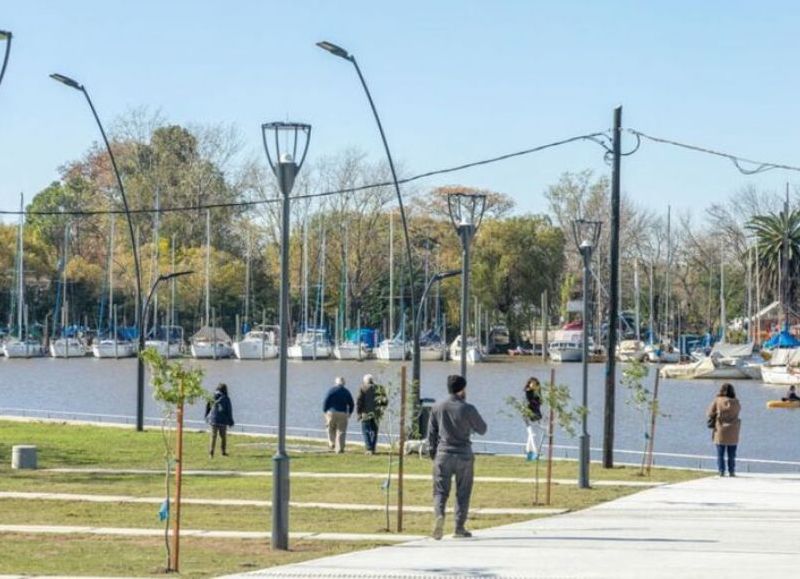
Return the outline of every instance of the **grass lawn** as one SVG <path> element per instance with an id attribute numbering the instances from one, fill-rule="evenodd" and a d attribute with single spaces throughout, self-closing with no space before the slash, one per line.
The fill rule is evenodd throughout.
<path id="1" fill-rule="evenodd" d="M 164 480 L 162 474 L 68 473 L 10 470 L 10 456 L 12 444 L 35 444 L 38 448 L 40 469 L 67 467 L 72 468 L 163 469 L 163 443 L 159 430 L 136 433 L 133 429 L 0 420 L 0 491 L 49 492 L 164 497 Z M 164 565 L 163 540 L 140 538 L 6 534 L 2 536 L 4 557 L 0 557 L 0 573 L 54 573 L 76 575 L 156 575 Z M 290 553 L 271 553 L 265 543 L 252 540 L 194 538 L 182 540 L 182 573 L 192 576 L 213 576 L 372 547 L 375 543 L 294 541 Z M 100 526 L 161 529 L 157 504 L 94 503 L 9 499 L 0 499 L 0 522 L 7 524 Z M 184 469 L 270 471 L 274 439 L 233 434 L 229 440 L 230 457 L 208 458 L 206 433 L 188 432 L 185 439 Z M 299 502 L 382 504 L 386 498 L 379 479 L 292 478 L 291 500 Z M 356 444 L 344 456 L 328 453 L 324 445 L 302 441 L 291 451 L 293 472 L 386 473 L 388 455 L 365 456 Z M 233 507 L 183 504 L 181 526 L 186 529 L 269 531 L 272 512 L 266 507 Z M 291 531 L 371 533 L 385 532 L 384 512 L 370 511 L 291 508 Z M 195 475 L 184 477 L 183 497 L 199 499 L 221 498 L 271 500 L 271 477 L 209 476 Z M 482 482 L 475 484 L 472 507 L 533 507 L 533 484 Z M 554 485 L 551 507 L 580 509 L 636 492 L 636 488 L 613 486 L 581 490 L 574 485 Z M 475 469 L 478 476 L 533 477 L 534 466 L 516 457 L 477 456 Z M 405 505 L 428 506 L 431 502 L 431 482 L 427 480 L 405 480 Z M 636 468 L 621 467 L 608 470 L 592 465 L 592 480 L 643 481 Z M 429 513 L 405 513 L 404 533 L 428 534 L 432 519 Z M 530 516 L 472 515 L 469 526 L 477 529 L 525 520 Z M 674 482 L 704 476 L 697 472 L 654 469 L 652 480 Z M 413 456 L 406 458 L 406 473 L 430 474 L 430 461 Z M 577 473 L 575 462 L 556 461 L 553 476 L 575 480 Z M 396 484 L 389 490 L 392 504 L 396 502 Z M 33 548 L 41 555 L 34 559 L 28 554 Z M 540 464 L 540 477 L 545 478 L 545 464 Z M 392 512 L 391 527 L 396 527 L 396 516 Z M 544 501 L 544 484 L 538 497 Z"/>

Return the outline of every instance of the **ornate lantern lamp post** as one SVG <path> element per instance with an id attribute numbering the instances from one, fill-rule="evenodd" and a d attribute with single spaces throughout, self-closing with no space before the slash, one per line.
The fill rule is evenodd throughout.
<path id="1" fill-rule="evenodd" d="M 306 157 L 310 141 L 311 126 L 307 124 L 278 122 L 262 124 L 262 139 L 268 162 L 277 179 L 282 198 L 281 256 L 280 267 L 279 322 L 280 328 L 278 446 L 273 459 L 273 489 L 271 545 L 273 549 L 287 550 L 289 534 L 289 458 L 286 452 L 286 426 L 289 302 L 289 274 L 290 195 L 297 176 Z M 300 160 L 296 162 L 298 151 L 301 151 Z"/>
<path id="2" fill-rule="evenodd" d="M 469 297 L 470 251 L 470 245 L 481 223 L 486 206 L 486 195 L 480 194 L 458 193 L 452 193 L 447 196 L 449 215 L 453 226 L 461 241 L 462 249 L 462 281 L 460 323 L 461 342 L 460 355 L 460 373 L 466 380 L 466 356 L 468 340 L 467 336 Z"/>
<path id="3" fill-rule="evenodd" d="M 581 430 L 579 441 L 580 447 L 578 483 L 579 488 L 585 489 L 589 488 L 590 439 L 587 428 L 588 412 L 588 400 L 589 318 L 589 289 L 591 277 L 591 265 L 592 253 L 598 244 L 602 222 L 579 219 L 573 222 L 573 235 L 575 243 L 583 259 L 583 323 L 582 352 L 582 403 L 583 408 Z M 615 354 L 613 352 L 609 352 L 609 357 Z"/>

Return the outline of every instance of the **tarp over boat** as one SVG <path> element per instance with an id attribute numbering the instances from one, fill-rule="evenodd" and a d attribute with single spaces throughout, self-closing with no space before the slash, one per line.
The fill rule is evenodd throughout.
<path id="1" fill-rule="evenodd" d="M 712 357 L 706 357 L 694 363 L 682 364 L 668 364 L 662 367 L 660 373 L 661 378 L 690 380 L 691 379 L 725 379 L 748 378 L 748 376 L 735 365 L 716 365 Z"/>
<path id="2" fill-rule="evenodd" d="M 215 340 L 219 341 L 230 342 L 231 340 L 230 336 L 226 333 L 224 329 L 218 327 L 216 328 L 209 326 L 203 326 L 192 337 L 192 341 L 211 341 Z"/>
<path id="3" fill-rule="evenodd" d="M 800 341 L 785 328 L 778 333 L 775 334 L 762 344 L 763 349 L 773 349 L 796 348 L 800 347 Z"/>

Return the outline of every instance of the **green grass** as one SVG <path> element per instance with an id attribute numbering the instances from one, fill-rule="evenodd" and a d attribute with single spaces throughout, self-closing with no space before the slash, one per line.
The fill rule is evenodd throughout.
<path id="1" fill-rule="evenodd" d="M 61 536 L 49 536 L 18 534 L 2 535 L 2 556 L 0 560 L 0 573 L 9 574 L 86 575 L 121 576 L 162 575 L 166 565 L 163 539 L 90 536 L 85 535 Z M 350 544 L 321 541 L 293 541 L 289 552 L 271 552 L 267 541 L 243 540 L 230 541 L 184 537 L 181 541 L 181 575 L 187 577 L 212 577 L 227 574 L 247 572 L 270 566 L 293 563 L 315 558 L 340 554 L 353 550 L 354 546 Z M 378 547 L 381 543 L 360 543 L 357 548 Z M 31 557 L 31 548 L 35 545 L 36 557 Z"/>
<path id="2" fill-rule="evenodd" d="M 0 491 L 49 492 L 164 497 L 162 437 L 158 429 L 139 433 L 131 429 L 0 420 Z M 64 574 L 145 575 L 157 573 L 163 566 L 163 543 L 157 539 L 3 534 L 0 573 L 55 573 Z M 182 572 L 190 576 L 209 576 L 247 570 L 370 547 L 374 543 L 293 542 L 291 553 L 271 553 L 261 541 L 198 539 L 182 540 Z M 157 504 L 95 503 L 1 499 L 0 520 L 4 524 L 103 526 L 161 529 Z M 208 458 L 206 433 L 186 432 L 184 468 L 194 470 L 271 471 L 274 438 L 232 435 L 229 440 L 230 457 Z M 322 444 L 298 440 L 290 445 L 292 472 L 353 473 L 386 473 L 388 455 L 365 456 L 356 444 L 344 455 L 330 454 Z M 380 479 L 294 478 L 291 482 L 291 499 L 300 502 L 383 504 L 385 496 Z M 371 533 L 386 532 L 384 512 L 368 511 L 291 508 L 291 531 Z M 267 507 L 229 507 L 183 504 L 182 528 L 213 530 L 269 531 L 271 512 Z M 183 496 L 187 498 L 271 500 L 272 477 L 207 476 L 193 475 L 184 477 Z M 484 482 L 475 484 L 472 507 L 533 507 L 534 489 L 533 484 Z M 550 507 L 581 509 L 630 494 L 639 489 L 616 486 L 580 490 L 574 485 L 555 485 Z M 44 471 L 12 471 L 9 467 L 12 444 L 37 444 L 40 469 L 57 468 L 154 469 L 154 474 L 128 474 L 59 473 Z M 477 456 L 476 476 L 533 477 L 534 466 L 517 457 Z M 426 506 L 431 505 L 431 481 L 405 480 L 405 505 Z M 637 469 L 622 467 L 607 470 L 592 466 L 592 480 L 642 481 Z M 404 533 L 428 534 L 432 520 L 429 513 L 404 513 Z M 471 516 L 470 525 L 477 529 L 526 520 L 528 516 Z M 653 469 L 652 481 L 675 482 L 703 476 L 697 472 Z M 430 475 L 431 461 L 412 456 L 405 459 L 405 472 Z M 577 471 L 574 461 L 555 461 L 553 477 L 576 480 Z M 396 483 L 390 489 L 391 504 L 396 502 Z M 44 555 L 33 560 L 29 555 L 31 548 Z M 544 502 L 544 484 L 540 485 L 539 502 Z M 396 528 L 396 514 L 391 514 L 391 528 Z M 543 483 L 546 468 L 540 464 L 540 475 Z"/>

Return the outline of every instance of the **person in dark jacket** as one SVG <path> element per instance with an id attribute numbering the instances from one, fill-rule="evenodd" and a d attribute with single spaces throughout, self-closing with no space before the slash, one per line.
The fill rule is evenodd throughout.
<path id="1" fill-rule="evenodd" d="M 234 426 L 232 410 L 232 405 L 228 393 L 228 389 L 226 384 L 220 382 L 214 394 L 213 400 L 207 403 L 205 415 L 207 423 L 211 426 L 211 434 L 209 450 L 209 456 L 213 458 L 215 450 L 217 435 L 219 435 L 221 451 L 223 456 L 228 456 L 227 449 L 227 429 Z"/>
<path id="2" fill-rule="evenodd" d="M 713 435 L 713 442 L 716 444 L 719 476 L 724 476 L 726 464 L 725 456 L 727 453 L 727 469 L 730 477 L 735 477 L 735 461 L 740 432 L 741 421 L 740 417 L 741 405 L 736 397 L 734 387 L 729 383 L 725 383 L 721 387 L 719 392 L 707 410 L 707 418 L 713 421 L 714 426 Z"/>
<path id="3" fill-rule="evenodd" d="M 435 523 L 432 537 L 437 540 L 442 539 L 444 522 L 445 508 L 450 492 L 452 476 L 456 479 L 455 537 L 467 538 L 472 536 L 465 526 L 468 514 L 473 482 L 474 457 L 472 452 L 470 437 L 473 432 L 483 436 L 488 427 L 475 407 L 466 402 L 466 381 L 461 375 L 449 375 L 447 382 L 450 397 L 432 406 L 428 428 L 428 440 L 430 455 L 433 460 L 433 488 Z"/>
<path id="4" fill-rule="evenodd" d="M 542 417 L 541 408 L 541 386 L 539 380 L 535 377 L 530 377 L 526 384 L 524 390 L 527 406 L 530 414 L 527 420 L 534 422 L 540 421 Z"/>
<path id="5" fill-rule="evenodd" d="M 796 388 L 794 385 L 790 385 L 790 386 L 786 395 L 780 399 L 784 402 L 796 402 L 800 401 L 800 396 L 797 395 Z"/>
<path id="6" fill-rule="evenodd" d="M 356 400 L 356 413 L 361 423 L 366 455 L 370 455 L 375 454 L 379 427 L 379 421 L 386 402 L 380 394 L 378 386 L 374 382 L 373 375 L 367 374 L 363 378 Z"/>
<path id="7" fill-rule="evenodd" d="M 335 378 L 335 386 L 328 391 L 323 403 L 323 411 L 325 415 L 330 450 L 340 453 L 344 453 L 346 441 L 346 432 L 349 418 L 354 409 L 354 402 L 351 394 L 345 386 L 345 380 L 342 376 Z"/>

